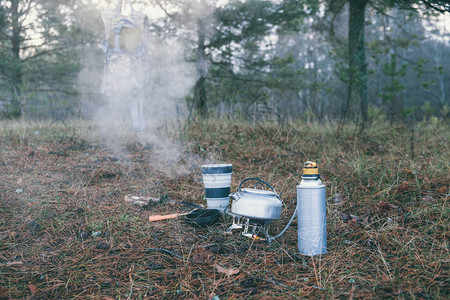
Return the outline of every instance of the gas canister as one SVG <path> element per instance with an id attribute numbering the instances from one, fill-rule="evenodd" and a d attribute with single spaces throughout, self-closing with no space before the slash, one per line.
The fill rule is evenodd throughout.
<path id="1" fill-rule="evenodd" d="M 297 205 L 298 227 L 298 251 L 302 254 L 310 256 L 325 254 L 327 251 L 326 218 L 326 201 L 325 190 L 326 186 L 320 181 L 320 176 L 316 162 L 307 161 L 304 165 L 303 170 L 302 179 L 300 183 L 297 187 Z"/>

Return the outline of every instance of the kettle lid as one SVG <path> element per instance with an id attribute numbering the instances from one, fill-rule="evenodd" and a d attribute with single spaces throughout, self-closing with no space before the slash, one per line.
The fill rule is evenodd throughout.
<path id="1" fill-rule="evenodd" d="M 278 196 L 277 192 L 265 190 L 252 188 L 241 188 L 242 192 L 245 193 L 262 196 Z"/>

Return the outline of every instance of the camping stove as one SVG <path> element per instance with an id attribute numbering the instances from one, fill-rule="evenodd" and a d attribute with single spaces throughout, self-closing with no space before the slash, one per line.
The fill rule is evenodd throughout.
<path id="1" fill-rule="evenodd" d="M 270 238 L 268 231 L 271 221 L 265 220 L 252 219 L 247 217 L 238 215 L 228 212 L 228 214 L 232 216 L 233 223 L 227 230 L 227 232 L 231 232 L 235 229 L 243 229 L 241 234 L 246 237 L 255 238 L 262 234 L 264 235 L 266 239 Z"/>
<path id="2" fill-rule="evenodd" d="M 230 232 L 235 229 L 243 229 L 242 235 L 249 237 L 257 237 L 259 233 L 264 235 L 266 239 L 271 240 L 268 231 L 270 223 L 274 220 L 280 219 L 282 206 L 282 203 L 279 196 L 271 185 L 264 181 L 258 178 L 247 178 L 240 183 L 238 190 L 238 192 L 229 195 L 232 200 L 231 211 L 227 213 L 233 217 L 233 224 L 228 228 L 227 232 Z M 241 188 L 244 183 L 251 180 L 256 181 L 255 188 Z M 258 189 L 258 184 L 262 187 L 266 184 L 271 190 Z"/>

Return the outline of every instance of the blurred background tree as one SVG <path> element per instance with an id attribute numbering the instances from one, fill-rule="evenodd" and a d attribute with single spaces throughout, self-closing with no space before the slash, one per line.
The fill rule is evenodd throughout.
<path id="1" fill-rule="evenodd" d="M 64 118 L 75 113 L 78 104 L 76 100 L 78 96 L 77 77 L 81 67 L 79 60 L 80 50 L 89 41 L 88 36 L 77 23 L 75 11 L 84 4 L 76 1 L 34 0 L 1 0 L 1 13 L 0 41 L 1 48 L 0 57 L 0 103 L 4 117 L 9 118 L 15 118 L 23 116 L 46 118 Z"/>
<path id="2" fill-rule="evenodd" d="M 186 95 L 187 110 L 200 117 L 207 116 L 241 118 L 255 122 L 268 119 L 279 122 L 301 119 L 310 122 L 320 121 L 353 122 L 362 129 L 374 122 L 382 120 L 400 121 L 413 110 L 418 120 L 430 115 L 444 119 L 448 118 L 450 87 L 450 51 L 449 6 L 447 1 L 404 0 L 400 1 L 383 0 L 371 1 L 342 0 L 302 1 L 239 0 L 223 1 L 201 0 L 191 1 L 155 0 L 151 1 L 131 1 L 142 11 L 151 15 L 150 29 L 153 35 L 165 40 L 170 39 L 179 41 L 185 48 L 185 60 L 196 66 L 196 76 L 191 93 Z M 91 97 L 100 83 L 103 60 L 100 45 L 102 37 L 101 10 L 106 7 L 114 7 L 116 1 L 94 2 L 89 1 L 21 0 L 0 0 L 0 109 L 4 117 L 63 118 L 76 116 L 84 102 L 80 100 Z"/>

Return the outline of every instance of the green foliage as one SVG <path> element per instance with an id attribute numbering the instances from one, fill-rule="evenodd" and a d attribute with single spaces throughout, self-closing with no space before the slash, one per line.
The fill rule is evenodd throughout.
<path id="1" fill-rule="evenodd" d="M 444 75 L 444 69 L 442 65 L 436 65 L 438 66 L 434 66 L 433 69 L 440 75 Z"/>
<path id="2" fill-rule="evenodd" d="M 242 45 L 245 49 L 254 50 L 257 44 L 270 30 L 275 29 L 280 33 L 295 32 L 299 32 L 304 17 L 315 13 L 319 7 L 318 1 L 297 1 L 291 0 L 283 1 L 278 4 L 267 0 L 258 0 L 240 1 L 234 0 L 223 8 L 216 11 L 215 15 L 219 25 L 217 32 L 211 43 L 211 47 L 220 48 L 223 46 L 229 46 L 233 42 Z"/>
<path id="3" fill-rule="evenodd" d="M 431 105 L 429 101 L 427 101 L 421 106 L 421 110 L 424 114 L 427 119 L 431 118 L 434 112 L 434 108 Z"/>
<path id="4" fill-rule="evenodd" d="M 443 108 L 441 112 L 443 117 L 445 118 L 449 115 L 450 111 L 450 106 L 448 104 L 444 104 Z"/>
<path id="5" fill-rule="evenodd" d="M 402 114 L 403 118 L 407 118 L 411 116 L 417 111 L 417 107 L 416 106 L 412 106 L 402 110 Z"/>
<path id="6" fill-rule="evenodd" d="M 382 96 L 385 101 L 389 104 L 390 119 L 392 123 L 399 112 L 398 109 L 402 105 L 398 102 L 402 101 L 398 95 L 405 89 L 405 85 L 401 84 L 399 78 L 404 77 L 405 75 L 406 67 L 405 63 L 398 68 L 397 63 L 397 58 L 395 54 L 392 54 L 389 62 L 384 65 L 382 70 L 384 74 L 387 78 L 387 84 L 383 87 L 382 92 L 383 90 Z"/>
<path id="7" fill-rule="evenodd" d="M 436 39 L 428 39 L 426 33 L 430 29 L 417 19 L 431 20 L 437 9 L 447 8 L 441 1 L 422 1 L 418 0 L 404 1 L 379 0 L 369 1 L 365 10 L 366 16 L 358 24 L 366 35 L 365 43 L 348 47 L 356 39 L 348 38 L 348 0 L 286 0 L 282 1 L 264 0 L 234 0 L 216 10 L 216 1 L 163 0 L 158 3 L 169 8 L 167 16 L 150 25 L 152 32 L 161 36 L 180 37 L 190 45 L 186 60 L 197 63 L 198 50 L 204 50 L 204 86 L 206 90 L 208 108 L 243 113 L 249 110 L 251 105 L 258 102 L 271 102 L 283 108 L 281 112 L 291 116 L 313 118 L 326 113 L 328 118 L 335 118 L 346 106 L 349 110 L 348 119 L 360 120 L 361 102 L 368 94 L 369 119 L 376 121 L 387 116 L 417 117 L 428 112 L 418 109 L 428 99 L 431 106 L 438 106 L 442 109 L 433 113 L 444 116 L 445 95 L 449 94 L 448 80 L 449 58 L 448 47 Z M 3 0 L 0 10 L 0 109 L 6 109 L 3 116 L 12 117 L 20 116 L 23 110 L 30 117 L 63 117 L 76 111 L 81 93 L 87 93 L 84 87 L 77 86 L 84 46 L 98 45 L 100 38 L 86 33 L 86 27 L 100 27 L 93 16 L 101 12 L 89 8 L 90 1 L 17 0 L 21 14 L 30 3 L 30 14 L 35 20 L 28 22 L 26 13 L 18 17 L 23 21 L 18 28 L 19 56 L 12 51 L 13 14 L 9 0 Z M 198 25 L 199 17 L 205 25 L 203 42 L 200 48 Z M 190 108 L 192 95 L 185 95 Z M 181 8 L 173 14 L 172 7 Z M 367 80 L 367 92 L 362 88 Z M 28 41 L 37 37 L 38 43 Z M 441 34 L 436 28 L 433 34 Z M 364 58 L 364 46 L 368 59 Z M 102 64 L 100 53 L 98 65 Z M 360 4 L 366 1 L 352 1 Z M 15 101 L 5 105 L 10 99 Z"/>
<path id="8" fill-rule="evenodd" d="M 398 81 L 398 77 L 402 77 L 405 76 L 406 64 L 401 65 L 399 69 L 397 67 L 397 59 L 395 54 L 391 54 L 391 60 L 383 66 L 383 72 L 386 77 L 392 78 L 390 84 L 385 87 L 386 94 L 385 95 L 388 99 L 393 100 L 393 95 L 397 92 L 401 91 L 406 87 Z"/>
<path id="9" fill-rule="evenodd" d="M 368 109 L 368 114 L 369 120 L 373 123 L 383 124 L 386 119 L 386 115 L 383 110 L 380 109 L 375 106 L 371 105 L 370 105 Z"/>
<path id="10" fill-rule="evenodd" d="M 423 77 L 422 76 L 428 72 L 426 69 L 426 64 L 429 63 L 429 60 L 424 58 L 419 58 L 416 62 L 416 63 L 413 67 L 419 79 Z"/>
<path id="11" fill-rule="evenodd" d="M 433 80 L 428 81 L 422 82 L 422 86 L 424 89 L 428 90 L 431 88 L 429 87 L 435 84 L 435 81 Z"/>
<path id="12" fill-rule="evenodd" d="M 0 52 L 0 75 L 4 80 L 0 80 L 0 99 L 12 99 L 4 113 L 5 117 L 21 116 L 22 112 L 28 117 L 53 117 L 60 118 L 67 113 L 71 114 L 76 106 L 77 98 L 76 85 L 78 73 L 81 67 L 79 60 L 79 46 L 82 41 L 88 41 L 87 35 L 82 35 L 77 27 L 76 20 L 69 18 L 62 22 L 75 7 L 70 10 L 66 9 L 69 2 L 61 3 L 50 0 L 43 1 L 38 6 L 35 0 L 28 1 L 18 1 L 18 11 L 14 10 L 12 5 L 3 6 L 0 15 L 3 26 L 0 26 L 0 42 L 2 46 Z M 22 22 L 14 22 L 18 17 Z"/>
<path id="13" fill-rule="evenodd" d="M 2 30 L 6 27 L 7 23 L 6 16 L 6 9 L 2 4 L 0 7 L 0 30 Z"/>
<path id="14" fill-rule="evenodd" d="M 277 3 L 270 1 L 252 0 L 248 1 L 232 1 L 224 7 L 216 11 L 217 29 L 208 46 L 210 51 L 214 53 L 214 60 L 209 72 L 209 78 L 213 79 L 208 82 L 208 93 L 219 101 L 236 102 L 268 101 L 273 94 L 281 95 L 287 90 L 298 90 L 302 85 L 303 68 L 299 68 L 294 53 L 288 52 L 281 54 L 276 53 L 276 45 L 272 44 L 269 37 L 276 34 L 298 33 L 306 16 L 313 14 L 318 10 L 318 4 L 314 1 L 284 1 Z"/>

